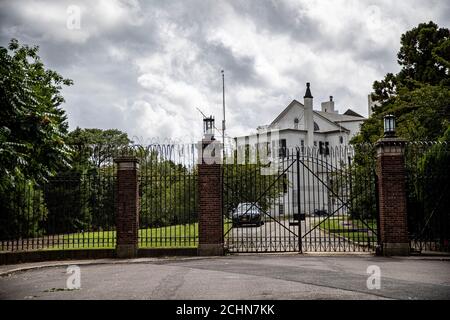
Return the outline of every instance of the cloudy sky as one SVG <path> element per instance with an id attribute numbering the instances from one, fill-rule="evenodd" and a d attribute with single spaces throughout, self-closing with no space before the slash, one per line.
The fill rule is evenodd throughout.
<path id="1" fill-rule="evenodd" d="M 64 90 L 70 127 L 120 128 L 139 141 L 169 138 L 188 142 L 201 137 L 202 116 L 196 108 L 215 116 L 218 128 L 222 119 L 222 84 L 220 70 L 225 69 L 228 136 L 232 136 L 249 133 L 259 125 L 270 123 L 293 98 L 303 102 L 306 81 L 310 82 L 316 110 L 332 94 L 340 112 L 350 108 L 367 116 L 367 96 L 374 80 L 382 78 L 385 73 L 398 71 L 396 60 L 400 35 L 420 23 L 432 20 L 442 27 L 447 27 L 450 20 L 450 1 L 330 1 L 292 0 L 214 1 L 210 0 L 148 1 L 129 0 L 13 1 L 1 0 L 0 5 L 0 46 L 6 46 L 11 38 L 16 38 L 22 43 L 40 46 L 40 54 L 47 66 L 74 80 L 75 85 Z"/>

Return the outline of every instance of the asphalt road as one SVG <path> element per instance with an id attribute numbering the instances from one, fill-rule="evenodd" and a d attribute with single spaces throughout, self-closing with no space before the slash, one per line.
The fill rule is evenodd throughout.
<path id="1" fill-rule="evenodd" d="M 81 290 L 66 290 L 67 266 L 46 267 L 7 274 L 0 277 L 0 299 L 243 299 L 367 299 L 450 299 L 450 261 L 444 259 L 390 258 L 367 256 L 323 256 L 288 254 L 280 255 L 261 254 L 257 255 L 243 255 L 209 258 L 190 258 L 142 259 L 131 261 L 112 260 L 104 261 L 100 264 L 86 265 L 79 264 L 81 272 Z M 368 277 L 367 268 L 372 265 L 378 266 L 381 272 L 380 289 L 368 289 L 367 284 Z"/>

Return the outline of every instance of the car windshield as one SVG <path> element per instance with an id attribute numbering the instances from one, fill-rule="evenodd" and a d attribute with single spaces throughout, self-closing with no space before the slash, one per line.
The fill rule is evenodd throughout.
<path id="1" fill-rule="evenodd" d="M 244 212 L 252 210 L 256 210 L 257 209 L 256 205 L 254 205 L 251 203 L 240 203 L 237 208 L 237 211 L 240 212 Z"/>

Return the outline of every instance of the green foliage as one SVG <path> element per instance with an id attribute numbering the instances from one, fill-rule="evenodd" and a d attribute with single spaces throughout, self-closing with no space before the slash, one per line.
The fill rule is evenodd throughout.
<path id="1" fill-rule="evenodd" d="M 374 82 L 372 98 L 379 103 L 371 117 L 362 125 L 360 133 L 352 139 L 351 144 L 368 143 L 374 143 L 383 136 L 383 117 L 387 114 L 393 114 L 396 118 L 397 127 L 396 132 L 398 136 L 414 142 L 421 141 L 449 141 L 450 121 L 450 36 L 448 28 L 440 28 L 433 22 L 421 24 L 401 36 L 401 47 L 398 53 L 398 59 L 401 69 L 397 74 L 388 73 L 383 80 Z M 409 225 L 411 232 L 416 234 L 430 229 L 430 225 L 442 227 L 450 224 L 449 220 L 448 185 L 449 177 L 447 172 L 450 162 L 448 144 L 439 143 L 428 148 L 420 148 L 408 144 L 406 162 L 408 170 L 408 209 Z M 357 152 L 357 165 L 362 168 L 371 166 L 367 161 L 358 161 L 364 158 L 364 153 Z M 439 220 L 436 224 L 430 224 L 430 220 L 435 222 Z M 420 142 L 417 146 L 423 146 Z"/>
<path id="2" fill-rule="evenodd" d="M 76 172 L 85 172 L 92 169 L 98 169 L 107 166 L 111 166 L 111 161 L 115 152 L 128 145 L 133 142 L 129 139 L 127 134 L 117 129 L 109 129 L 105 130 L 93 128 L 94 129 L 84 129 L 76 128 L 74 131 L 70 132 L 67 141 L 74 151 L 72 164 Z"/>
<path id="3" fill-rule="evenodd" d="M 422 84 L 428 84 L 434 86 L 450 86 L 449 74 L 450 54 L 450 31 L 446 28 L 440 28 L 434 23 L 430 21 L 429 23 L 421 23 L 417 27 L 410 30 L 401 36 L 401 47 L 397 55 L 401 68 L 400 72 L 396 74 L 388 73 L 383 80 L 374 82 L 373 86 L 374 92 L 372 95 L 373 101 L 379 101 L 382 107 L 389 103 L 403 90 L 411 91 L 422 86 Z"/>
<path id="4" fill-rule="evenodd" d="M 450 48 L 450 37 L 449 30 L 445 28 L 440 28 L 432 22 L 421 24 L 401 36 L 401 46 L 398 57 L 401 70 L 396 74 L 388 73 L 383 80 L 374 82 L 372 98 L 381 104 L 375 108 L 373 115 L 362 125 L 360 134 L 353 138 L 352 143 L 376 142 L 383 134 L 383 117 L 387 114 L 393 114 L 397 120 L 397 134 L 401 137 L 411 140 L 436 140 L 441 137 L 450 125 L 450 78 L 449 74 Z"/>
<path id="5" fill-rule="evenodd" d="M 57 172 L 70 166 L 70 150 L 65 143 L 67 135 L 67 120 L 64 110 L 60 107 L 64 100 L 60 92 L 63 85 L 71 85 L 72 81 L 64 78 L 56 72 L 46 68 L 38 55 L 38 47 L 21 46 L 16 39 L 12 39 L 8 48 L 0 47 L 0 210 L 1 214 L 0 229 L 0 239 L 20 233 L 21 237 L 41 233 L 42 229 L 37 220 L 46 217 L 47 211 L 43 202 L 42 192 L 37 184 L 41 184 Z"/>
<path id="6" fill-rule="evenodd" d="M 35 183 L 31 181 L 23 181 L 16 181 L 15 186 L 7 186 L 0 194 L 0 206 L 1 210 L 0 231 L 0 240 L 11 239 L 16 239 L 41 236 L 44 232 L 44 227 L 41 222 L 46 220 L 48 212 L 43 199 L 43 194 L 39 186 Z"/>
<path id="7" fill-rule="evenodd" d="M 414 81 L 421 83 L 427 83 L 431 85 L 450 85 L 449 80 L 449 69 L 448 64 L 449 60 L 448 49 L 450 38 L 450 32 L 448 28 L 439 28 L 438 25 L 431 21 L 428 23 L 421 23 L 417 27 L 410 30 L 401 36 L 401 47 L 398 56 L 398 62 L 402 68 L 398 75 L 399 82 L 405 85 L 408 84 L 412 85 L 410 89 L 414 87 Z"/>
<path id="8" fill-rule="evenodd" d="M 17 40 L 12 39 L 8 49 L 0 46 L 0 191 L 9 184 L 13 185 L 17 179 L 29 179 L 41 182 L 59 170 L 69 165 L 70 155 L 70 150 L 65 144 L 67 132 L 67 119 L 64 111 L 60 106 L 64 101 L 60 91 L 63 85 L 71 85 L 72 81 L 64 78 L 54 71 L 45 68 L 43 63 L 38 55 L 38 47 L 20 46 Z"/>
<path id="9" fill-rule="evenodd" d="M 141 164 L 141 177 L 140 181 L 141 197 L 141 227 L 145 228 L 152 227 L 162 227 L 172 225 L 193 223 L 198 221 L 196 200 L 198 196 L 197 193 L 197 172 L 196 168 L 191 168 L 181 163 L 176 163 L 172 160 L 164 159 L 163 154 L 155 149 L 148 151 L 144 151 L 139 156 Z"/>
<path id="10" fill-rule="evenodd" d="M 130 142 L 127 134 L 115 129 L 104 130 L 98 129 L 83 129 L 77 128 L 68 134 L 67 143 L 71 146 L 72 154 L 71 170 L 63 171 L 49 179 L 44 192 L 46 204 L 48 208 L 48 219 L 51 223 L 51 227 L 47 232 L 59 233 L 76 232 L 83 230 L 107 230 L 114 225 L 114 181 L 113 154 L 121 147 L 127 146 Z M 61 199 L 66 199 L 62 203 Z"/>
<path id="11" fill-rule="evenodd" d="M 410 231 L 414 238 L 419 240 L 424 239 L 431 241 L 438 240 L 442 249 L 449 249 L 448 241 L 450 238 L 450 216 L 449 212 L 450 202 L 450 172 L 447 167 L 450 163 L 450 127 L 444 134 L 444 135 L 437 143 L 430 145 L 425 145 L 419 144 L 410 146 L 406 155 L 406 160 L 409 180 L 408 207 L 408 223 Z M 440 238 L 436 239 L 436 235 Z"/>
<path id="12" fill-rule="evenodd" d="M 343 204 L 342 200 L 349 203 L 344 208 L 348 208 L 348 212 L 352 219 L 359 219 L 362 221 L 373 219 L 377 216 L 375 180 L 375 149 L 373 144 L 357 144 L 352 147 L 354 147 L 354 157 L 346 163 L 341 162 L 340 167 L 332 173 L 331 179 L 332 183 L 330 183 L 334 197 L 340 198 L 339 205 Z"/>

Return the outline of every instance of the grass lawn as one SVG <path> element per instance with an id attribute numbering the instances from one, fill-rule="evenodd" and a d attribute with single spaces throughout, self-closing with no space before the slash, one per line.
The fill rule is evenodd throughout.
<path id="1" fill-rule="evenodd" d="M 139 248 L 196 248 L 198 245 L 198 223 L 193 223 L 189 224 L 183 224 L 164 227 L 140 229 L 138 233 L 139 237 Z M 75 249 L 114 249 L 116 245 L 116 231 L 96 231 L 92 232 L 84 232 L 60 235 L 46 236 L 42 238 L 33 239 L 33 243 L 39 243 L 38 249 L 52 250 Z M 228 231 L 233 226 L 227 219 L 224 223 L 224 232 Z M 26 240 L 31 243 L 30 239 Z"/>
<path id="2" fill-rule="evenodd" d="M 352 219 L 345 217 L 339 217 L 337 218 L 331 218 L 321 221 L 318 225 L 320 228 L 326 231 L 348 239 L 355 242 L 366 243 L 369 241 L 372 243 L 377 241 L 377 236 L 370 229 L 377 231 L 377 224 L 375 219 L 371 220 L 366 220 L 364 224 L 360 219 Z M 368 231 L 357 231 L 354 229 L 368 229 Z"/>

